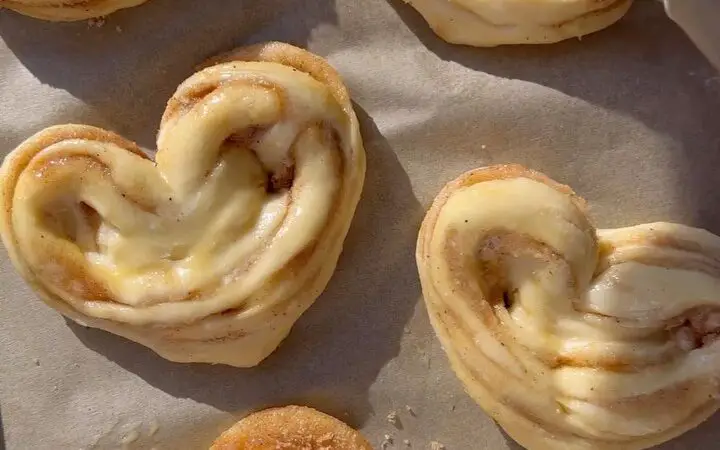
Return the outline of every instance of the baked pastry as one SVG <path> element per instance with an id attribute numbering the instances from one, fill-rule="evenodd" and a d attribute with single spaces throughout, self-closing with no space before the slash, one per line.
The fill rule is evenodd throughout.
<path id="1" fill-rule="evenodd" d="M 77 21 L 104 16 L 121 9 L 127 8 L 139 5 L 148 0 L 0 0 L 0 7 L 4 7 L 35 18 L 51 21 Z"/>
<path id="2" fill-rule="evenodd" d="M 447 185 L 436 198 L 421 227 L 416 254 L 423 292 L 431 321 L 455 371 L 472 398 L 518 442 L 530 450 L 627 450 L 647 448 L 668 440 L 698 425 L 718 409 L 720 358 L 720 237 L 703 230 L 665 222 L 608 230 L 595 230 L 585 213 L 584 202 L 571 189 L 523 167 L 511 165 L 482 168 L 465 173 Z"/>
<path id="3" fill-rule="evenodd" d="M 534 44 L 553 43 L 570 38 L 580 37 L 600 30 L 609 26 L 621 18 L 631 6 L 632 0 L 404 0 L 411 5 L 424 17 L 436 34 L 449 43 L 460 44 L 482 47 L 489 47 L 506 44 Z"/>
<path id="4" fill-rule="evenodd" d="M 372 450 L 371 446 L 358 432 L 339 420 L 311 408 L 295 406 L 267 409 L 247 416 L 221 435 L 213 444 L 209 450 L 262 450 L 277 449 L 300 450 Z"/>
<path id="5" fill-rule="evenodd" d="M 181 84 L 167 105 L 160 127 L 155 163 L 131 142 L 111 132 L 83 125 L 66 125 L 47 128 L 25 141 L 7 157 L 0 170 L 0 235 L 16 268 L 49 305 L 81 324 L 109 331 L 148 346 L 172 361 L 220 363 L 243 367 L 256 365 L 279 345 L 295 322 L 324 289 L 333 273 L 364 182 L 365 157 L 356 117 L 347 91 L 335 70 L 322 58 L 284 43 L 269 43 L 243 48 L 219 58 Z"/>

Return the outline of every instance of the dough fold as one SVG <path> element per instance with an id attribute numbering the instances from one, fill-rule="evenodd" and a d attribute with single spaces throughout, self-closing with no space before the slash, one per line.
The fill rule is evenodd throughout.
<path id="1" fill-rule="evenodd" d="M 610 230 L 596 230 L 586 215 L 584 201 L 569 188 L 524 167 L 509 165 L 474 169 L 446 185 L 430 208 L 420 230 L 416 256 L 426 304 L 434 328 L 458 377 L 478 404 L 520 444 L 531 450 L 638 450 L 662 443 L 698 425 L 718 409 L 720 362 L 720 237 L 703 230 L 670 223 L 655 223 Z"/>
<path id="2" fill-rule="evenodd" d="M 295 322 L 323 291 L 333 273 L 362 189 L 365 170 L 365 156 L 358 125 L 347 91 L 336 72 L 322 58 L 287 44 L 269 43 L 240 49 L 216 59 L 181 84 L 168 103 L 158 132 L 156 160 L 149 159 L 135 144 L 111 132 L 83 125 L 52 126 L 29 138 L 7 156 L 0 170 L 0 235 L 17 270 L 48 305 L 81 324 L 109 331 L 150 347 L 165 358 L 180 362 L 220 363 L 243 367 L 256 365 L 279 345 Z"/>

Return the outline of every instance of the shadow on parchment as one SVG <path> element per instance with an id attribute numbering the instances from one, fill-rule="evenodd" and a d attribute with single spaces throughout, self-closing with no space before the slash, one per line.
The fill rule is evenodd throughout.
<path id="1" fill-rule="evenodd" d="M 241 45 L 270 40 L 279 40 L 305 47 L 314 29 L 323 24 L 336 25 L 335 0 L 304 1 L 300 0 L 218 0 L 207 1 L 187 0 L 153 0 L 137 7 L 119 11 L 109 16 L 101 26 L 92 25 L 87 21 L 71 23 L 52 23 L 25 17 L 10 11 L 0 11 L 0 37 L 23 65 L 41 82 L 66 91 L 90 106 L 79 116 L 66 119 L 111 129 L 149 149 L 155 149 L 155 135 L 167 101 L 180 83 L 194 72 L 195 67 L 209 57 Z"/>
<path id="2" fill-rule="evenodd" d="M 720 77 L 678 26 L 667 17 L 660 1 L 636 1 L 626 17 L 606 30 L 577 39 L 550 45 L 503 46 L 494 48 L 479 48 L 448 44 L 434 34 L 420 14 L 402 0 L 387 0 L 405 24 L 429 50 L 443 60 L 454 62 L 475 70 L 503 78 L 523 80 L 550 88 L 608 110 L 620 112 L 637 120 L 659 134 L 671 137 L 676 144 L 673 156 L 680 200 L 691 213 L 688 224 L 705 228 L 720 234 L 720 191 L 711 186 L 720 163 L 720 130 L 717 119 L 720 108 Z"/>
<path id="3" fill-rule="evenodd" d="M 257 368 L 246 369 L 200 364 L 178 364 L 166 361 L 142 346 L 102 331 L 82 327 L 68 320 L 69 327 L 85 345 L 139 376 L 152 385 L 176 397 L 187 397 L 229 412 L 241 414 L 251 410 L 274 405 L 297 403 L 314 406 L 359 427 L 373 411 L 366 395 L 382 367 L 399 353 L 403 330 L 421 296 L 414 255 L 417 231 L 424 212 L 413 194 L 408 177 L 392 150 L 371 119 L 360 106 L 354 105 L 360 121 L 366 149 L 368 165 L 364 192 L 354 219 L 337 269 L 326 291 L 301 318 L 280 348 Z"/>

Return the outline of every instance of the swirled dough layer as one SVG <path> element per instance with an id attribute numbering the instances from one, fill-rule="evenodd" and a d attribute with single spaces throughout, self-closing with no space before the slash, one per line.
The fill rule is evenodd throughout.
<path id="1" fill-rule="evenodd" d="M 49 21 L 75 21 L 104 16 L 121 9 L 132 7 L 144 3 L 149 0 L 35 0 L 0 0 L 0 7 L 4 7 L 28 16 Z"/>
<path id="2" fill-rule="evenodd" d="M 417 260 L 426 304 L 435 330 L 456 373 L 472 397 L 520 444 L 531 450 L 619 450 L 644 449 L 673 438 L 696 426 L 718 410 L 720 359 L 720 238 L 706 231 L 670 223 L 656 223 L 611 230 L 595 230 L 586 215 L 583 201 L 568 188 L 520 166 L 496 166 L 470 171 L 448 184 L 435 200 L 422 225 L 417 246 Z"/>
<path id="3" fill-rule="evenodd" d="M 83 125 L 63 125 L 45 129 L 24 142 L 7 157 L 0 171 L 0 235 L 17 270 L 50 306 L 80 323 L 115 333 L 146 345 L 170 360 L 253 366 L 271 353 L 288 333 L 292 325 L 323 291 L 333 272 L 362 189 L 366 162 L 357 121 L 347 92 L 336 72 L 322 58 L 286 44 L 270 43 L 240 49 L 216 60 L 181 84 L 169 102 L 160 127 L 155 161 L 147 157 L 136 145 L 111 132 Z"/>
<path id="4" fill-rule="evenodd" d="M 489 47 L 507 44 L 532 44 L 555 43 L 566 39 L 580 37 L 600 30 L 609 26 L 621 18 L 628 10 L 633 0 L 404 0 L 418 10 L 438 36 L 451 43 L 483 47 Z"/>
<path id="5" fill-rule="evenodd" d="M 358 432 L 339 420 L 311 408 L 294 406 L 267 409 L 247 416 L 220 436 L 213 444 L 209 450 L 264 450 L 277 449 L 300 450 L 372 450 L 371 446 Z"/>

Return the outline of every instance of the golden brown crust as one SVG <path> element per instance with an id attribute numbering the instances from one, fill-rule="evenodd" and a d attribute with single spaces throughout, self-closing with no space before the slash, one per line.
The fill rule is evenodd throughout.
<path id="1" fill-rule="evenodd" d="M 273 408 L 254 413 L 246 417 L 221 435 L 213 444 L 209 450 L 273 450 L 277 449 L 300 450 L 372 450 L 371 446 L 358 432 L 339 420 L 311 408 L 298 406 L 288 406 L 279 408 Z"/>
<path id="2" fill-rule="evenodd" d="M 47 0 L 0 0 L 0 7 L 4 7 L 25 15 L 36 18 L 51 21 L 77 21 L 104 16 L 121 9 L 132 7 L 144 3 L 149 0 L 57 0 L 53 1 Z"/>

